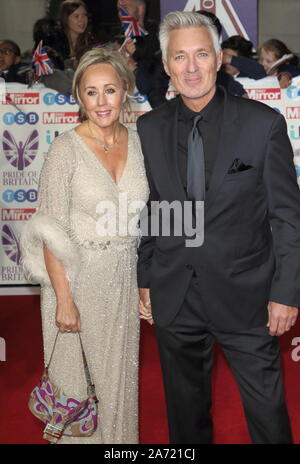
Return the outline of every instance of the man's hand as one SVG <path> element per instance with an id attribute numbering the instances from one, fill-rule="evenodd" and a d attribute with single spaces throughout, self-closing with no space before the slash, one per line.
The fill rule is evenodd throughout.
<path id="1" fill-rule="evenodd" d="M 267 327 L 269 327 L 269 332 L 271 336 L 280 336 L 291 329 L 291 327 L 295 325 L 297 319 L 298 313 L 298 308 L 288 306 L 273 302 L 269 302 L 268 306 L 269 318 L 268 322 Z"/>
<path id="2" fill-rule="evenodd" d="M 140 288 L 139 290 L 140 302 L 139 306 L 140 312 L 140 318 L 146 320 L 147 320 L 151 326 L 154 322 L 152 316 L 151 302 L 150 299 L 150 293 L 149 289 L 145 288 Z"/>

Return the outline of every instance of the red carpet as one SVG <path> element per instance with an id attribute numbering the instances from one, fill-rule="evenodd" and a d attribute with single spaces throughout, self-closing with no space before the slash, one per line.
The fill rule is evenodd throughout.
<path id="1" fill-rule="evenodd" d="M 18 296 L 14 297 L 0 297 L 0 336 L 6 340 L 6 362 L 0 362 L 0 444 L 30 444 L 47 443 L 41 438 L 42 432 L 41 423 L 31 415 L 27 408 L 28 395 L 39 379 L 43 367 L 41 328 L 39 309 L 39 296 Z M 140 442 L 146 444 L 168 444 L 167 425 L 161 376 L 157 350 L 152 327 L 142 322 L 140 390 Z M 246 444 L 250 442 L 237 387 L 222 355 L 217 348 L 214 374 L 213 411 L 215 430 L 215 444 Z M 300 362 L 293 361 L 291 356 L 296 347 L 291 344 L 293 339 L 300 336 L 300 321 L 290 333 L 280 338 L 283 353 L 284 379 L 286 395 L 295 443 L 300 443 L 300 378 L 299 374 Z"/>

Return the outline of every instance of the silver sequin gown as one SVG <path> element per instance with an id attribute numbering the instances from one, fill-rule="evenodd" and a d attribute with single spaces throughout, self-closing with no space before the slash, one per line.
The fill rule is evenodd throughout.
<path id="1" fill-rule="evenodd" d="M 50 354 L 57 331 L 55 324 L 56 300 L 43 259 L 43 242 L 64 265 L 74 298 L 81 316 L 83 342 L 91 374 L 99 401 L 99 426 L 94 435 L 88 438 L 63 437 L 59 443 L 130 444 L 138 443 L 138 363 L 139 329 L 138 300 L 136 273 L 136 256 L 137 238 L 126 232 L 128 226 L 134 230 L 138 221 L 137 210 L 124 215 L 127 203 L 135 201 L 146 202 L 148 198 L 148 189 L 140 143 L 136 132 L 128 128 L 128 158 L 120 181 L 117 185 L 108 172 L 74 129 L 59 136 L 52 144 L 42 169 L 40 180 L 38 213 L 26 224 L 21 239 L 23 265 L 31 281 L 41 283 L 41 305 L 45 363 L 49 360 Z M 50 379 L 68 395 L 81 399 L 86 398 L 86 386 L 78 334 L 65 333 L 59 335 L 55 352 L 50 369 Z M 120 215 L 117 222 L 121 226 L 116 235 L 110 229 L 105 236 L 99 236 L 99 219 L 104 212 L 101 201 L 108 201 Z M 109 225 L 114 225 L 114 220 L 108 219 Z"/>

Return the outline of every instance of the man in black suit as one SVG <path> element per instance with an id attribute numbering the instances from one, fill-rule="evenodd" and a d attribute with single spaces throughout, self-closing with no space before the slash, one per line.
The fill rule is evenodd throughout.
<path id="1" fill-rule="evenodd" d="M 138 125 L 150 188 L 150 201 L 171 203 L 177 201 L 184 207 L 188 199 L 192 201 L 195 213 L 204 201 L 204 243 L 200 246 L 187 246 L 187 235 L 178 236 L 172 228 L 169 236 L 153 233 L 143 237 L 139 251 L 138 274 L 141 303 L 141 317 L 155 323 L 164 379 L 171 443 L 208 443 L 212 442 L 211 399 L 211 378 L 214 339 L 219 342 L 238 382 L 250 434 L 254 443 L 291 443 L 292 439 L 282 386 L 278 338 L 296 323 L 300 298 L 300 195 L 296 180 L 292 151 L 283 117 L 265 105 L 254 101 L 231 96 L 222 88 L 216 88 L 216 74 L 222 63 L 222 54 L 215 29 L 205 16 L 188 12 L 176 12 L 167 15 L 161 27 L 160 38 L 165 68 L 180 96 L 139 118 Z M 202 162 L 203 169 L 197 173 Z"/>

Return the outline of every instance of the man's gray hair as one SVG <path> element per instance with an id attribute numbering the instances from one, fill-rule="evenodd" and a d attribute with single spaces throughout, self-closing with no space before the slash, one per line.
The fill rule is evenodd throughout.
<path id="1" fill-rule="evenodd" d="M 179 29 L 204 27 L 208 29 L 210 33 L 216 53 L 218 53 L 221 49 L 218 33 L 216 28 L 210 18 L 206 16 L 194 12 L 180 11 L 176 11 L 170 13 L 166 15 L 160 27 L 159 35 L 160 45 L 162 53 L 163 58 L 166 62 L 167 58 L 167 50 L 169 39 L 170 33 L 174 30 L 179 30 Z"/>

